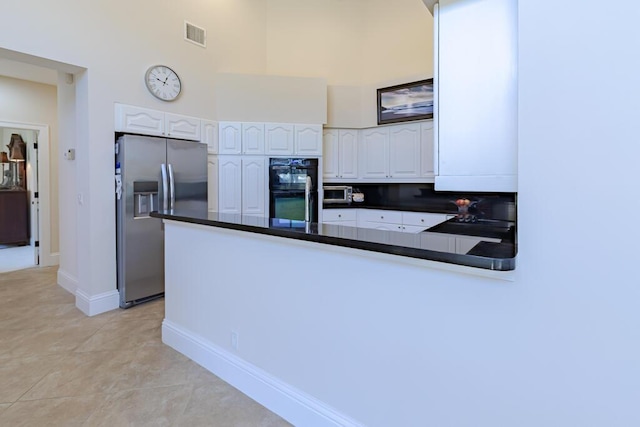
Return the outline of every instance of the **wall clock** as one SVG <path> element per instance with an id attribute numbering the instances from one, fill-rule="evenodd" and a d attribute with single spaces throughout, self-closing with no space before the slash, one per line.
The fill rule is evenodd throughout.
<path id="1" fill-rule="evenodd" d="M 157 98 L 164 101 L 172 101 L 176 99 L 181 92 L 181 82 L 176 72 L 169 67 L 164 65 L 154 65 L 147 70 L 145 76 L 145 84 L 150 93 Z"/>

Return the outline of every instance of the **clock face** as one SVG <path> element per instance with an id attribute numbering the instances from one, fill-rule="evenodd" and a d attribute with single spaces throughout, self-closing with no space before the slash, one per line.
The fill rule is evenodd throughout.
<path id="1" fill-rule="evenodd" d="M 146 73 L 145 78 L 145 82 L 148 89 L 154 96 L 163 101 L 172 101 L 177 98 L 181 91 L 181 83 L 177 74 L 169 67 L 162 65 L 157 65 L 149 68 Z"/>

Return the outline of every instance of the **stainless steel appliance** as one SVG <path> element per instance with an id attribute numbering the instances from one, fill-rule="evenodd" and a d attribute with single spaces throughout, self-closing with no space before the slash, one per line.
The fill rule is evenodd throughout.
<path id="1" fill-rule="evenodd" d="M 161 220 L 149 216 L 151 211 L 179 208 L 207 210 L 207 146 L 198 142 L 132 135 L 124 135 L 118 138 L 116 145 L 116 174 L 117 192 L 116 212 L 117 280 L 120 297 L 120 307 L 127 308 L 135 304 L 159 297 L 164 294 L 164 239 Z"/>
<path id="2" fill-rule="evenodd" d="M 269 162 L 269 191 L 270 195 L 269 218 L 276 218 L 314 222 L 318 221 L 318 159 L 290 158 L 271 158 Z"/>
<path id="3" fill-rule="evenodd" d="M 324 185 L 323 188 L 323 204 L 349 204 L 352 202 L 353 188 L 350 186 L 328 186 Z"/>

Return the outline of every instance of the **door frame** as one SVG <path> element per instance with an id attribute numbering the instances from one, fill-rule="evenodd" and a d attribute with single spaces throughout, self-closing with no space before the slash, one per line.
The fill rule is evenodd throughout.
<path id="1" fill-rule="evenodd" d="M 37 165 L 39 214 L 37 224 L 31 223 L 31 234 L 38 233 L 39 248 L 34 248 L 34 255 L 39 251 L 39 261 L 38 266 L 50 266 L 59 264 L 59 252 L 51 253 L 50 196 L 50 146 L 49 125 L 17 122 L 0 121 L 0 127 L 7 128 L 30 130 L 35 131 L 38 145 L 38 165 Z M 34 182 L 36 175 L 33 170 L 28 169 L 27 174 L 27 182 Z M 33 186 L 30 191 L 29 198 L 31 205 L 33 205 Z"/>

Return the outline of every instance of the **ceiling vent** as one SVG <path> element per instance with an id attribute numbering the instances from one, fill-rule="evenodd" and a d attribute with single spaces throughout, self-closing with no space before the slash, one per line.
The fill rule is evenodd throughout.
<path id="1" fill-rule="evenodd" d="M 185 22 L 185 40 L 189 41 L 202 47 L 206 47 L 206 30 L 186 21 Z"/>

